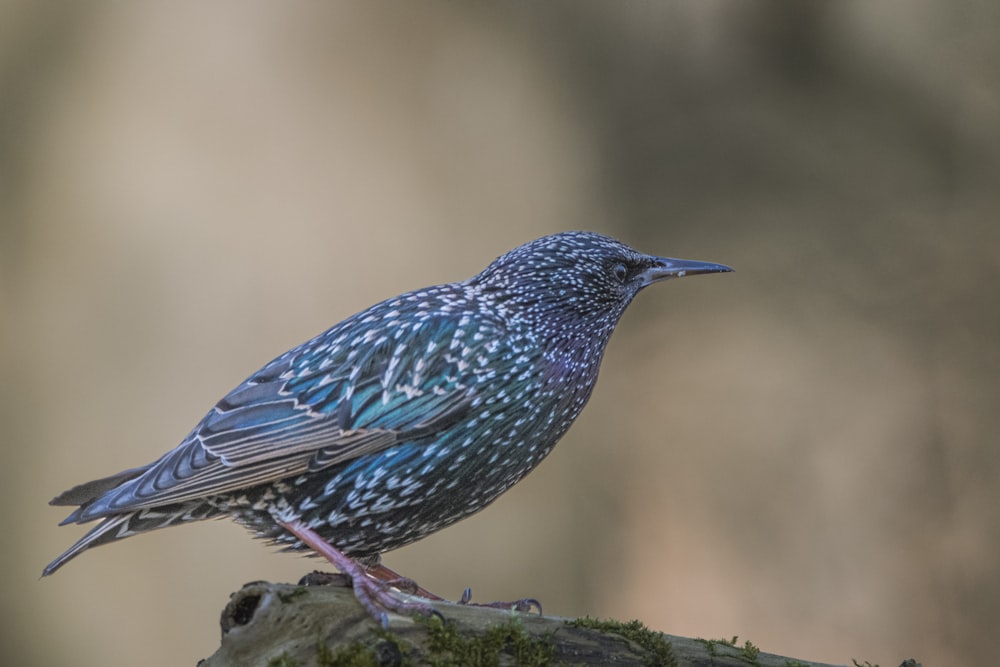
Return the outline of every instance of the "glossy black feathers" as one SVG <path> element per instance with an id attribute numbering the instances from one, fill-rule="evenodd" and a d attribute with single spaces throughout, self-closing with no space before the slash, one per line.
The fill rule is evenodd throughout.
<path id="1" fill-rule="evenodd" d="M 52 502 L 79 506 L 65 522 L 103 521 L 44 570 L 47 575 L 88 547 L 169 525 L 227 514 L 257 534 L 295 549 L 303 546 L 275 521 L 301 520 L 346 554 L 365 558 L 419 539 L 484 507 L 534 468 L 571 425 L 591 395 L 607 341 L 634 294 L 652 282 L 690 274 L 729 271 L 725 266 L 644 255 L 617 241 L 594 233 L 574 232 L 547 236 L 510 251 L 470 280 L 410 292 L 372 306 L 273 360 L 219 401 L 179 446 L 152 464 L 75 487 Z"/>

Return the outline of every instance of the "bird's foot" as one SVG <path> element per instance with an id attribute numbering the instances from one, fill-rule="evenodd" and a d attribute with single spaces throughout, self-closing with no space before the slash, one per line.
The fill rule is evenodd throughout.
<path id="1" fill-rule="evenodd" d="M 368 575 L 404 592 L 431 600 L 440 601 L 445 599 L 434 594 L 418 585 L 414 580 L 400 575 L 380 562 L 366 568 Z"/>
<path id="2" fill-rule="evenodd" d="M 375 564 L 367 567 L 367 574 L 392 587 L 413 595 L 435 601 L 443 601 L 443 598 L 419 586 L 414 580 L 400 575 L 380 562 L 376 562 Z M 472 589 L 467 587 L 456 604 L 510 610 L 527 613 L 535 609 L 542 615 L 542 608 L 540 602 L 533 598 L 525 598 L 509 602 L 501 601 L 486 603 L 471 603 Z"/>
<path id="3" fill-rule="evenodd" d="M 278 522 L 305 544 L 330 561 L 339 571 L 350 578 L 355 596 L 368 613 L 379 622 L 383 628 L 388 628 L 388 611 L 404 615 L 441 615 L 430 605 L 420 601 L 403 599 L 393 581 L 385 581 L 369 573 L 365 566 L 342 553 L 324 540 L 308 526 L 298 521 Z M 393 580 L 399 581 L 403 578 L 396 575 Z"/>
<path id="4" fill-rule="evenodd" d="M 365 573 L 360 567 L 357 573 L 348 573 L 352 580 L 353 589 L 356 597 L 362 605 L 384 628 L 388 628 L 387 610 L 402 615 L 441 615 L 431 605 L 416 599 L 404 599 L 399 595 L 399 591 L 407 592 L 395 584 L 397 583 L 379 580 Z M 400 579 L 395 582 L 407 582 L 418 589 L 412 580 Z"/>
<path id="5" fill-rule="evenodd" d="M 380 581 L 390 587 L 395 588 L 410 595 L 418 596 L 422 589 L 414 580 L 406 577 L 400 577 L 396 578 L 381 580 Z M 423 598 L 427 596 L 419 596 Z"/>
<path id="6" fill-rule="evenodd" d="M 471 602 L 472 593 L 471 588 L 466 588 L 456 604 L 510 610 L 525 613 L 531 612 L 533 608 L 537 610 L 540 617 L 543 613 L 541 604 L 537 599 L 531 598 L 525 598 L 508 602 L 500 601 L 485 603 L 475 603 Z"/>

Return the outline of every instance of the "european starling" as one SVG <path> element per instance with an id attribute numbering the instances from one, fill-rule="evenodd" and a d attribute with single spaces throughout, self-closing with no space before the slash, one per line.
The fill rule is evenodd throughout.
<path id="1" fill-rule="evenodd" d="M 606 345 L 624 310 L 641 289 L 657 281 L 688 275 L 732 271 L 724 265 L 645 255 L 609 237 L 589 232 L 565 232 L 537 239 L 504 254 L 473 278 L 402 294 L 368 308 L 271 361 L 219 401 L 178 446 L 153 463 L 74 487 L 53 499 L 50 504 L 79 506 L 60 524 L 101 522 L 43 570 L 47 576 L 87 548 L 176 524 L 228 515 L 257 536 L 292 550 L 314 549 L 351 576 L 357 597 L 373 615 L 385 619 L 382 609 L 414 611 L 372 574 L 380 554 L 418 540 L 480 510 L 536 467 L 577 418 L 592 392 Z"/>

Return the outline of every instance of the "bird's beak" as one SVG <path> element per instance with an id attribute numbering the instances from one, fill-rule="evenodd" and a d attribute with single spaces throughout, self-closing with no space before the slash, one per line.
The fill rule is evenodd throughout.
<path id="1" fill-rule="evenodd" d="M 662 257 L 654 257 L 653 265 L 640 274 L 642 287 L 664 280 L 692 275 L 734 271 L 730 267 L 720 264 L 691 260 L 678 259 Z"/>

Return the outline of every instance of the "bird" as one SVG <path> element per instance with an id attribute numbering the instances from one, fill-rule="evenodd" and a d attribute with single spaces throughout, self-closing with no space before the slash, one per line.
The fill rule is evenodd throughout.
<path id="1" fill-rule="evenodd" d="M 428 612 L 427 604 L 405 600 L 393 591 L 395 572 L 379 568 L 381 554 L 412 543 L 483 509 L 534 469 L 569 429 L 590 398 L 610 336 L 633 298 L 644 288 L 672 278 L 733 271 L 723 264 L 646 255 L 611 237 L 580 230 L 543 236 L 503 254 L 472 278 L 404 293 L 369 307 L 272 360 L 219 400 L 177 446 L 152 463 L 78 485 L 53 498 L 51 505 L 76 507 L 60 525 L 100 522 L 43 569 L 47 577 L 85 550 L 159 528 L 227 516 L 258 537 L 287 550 L 323 556 L 351 579 L 355 595 L 368 612 L 385 625 L 387 612 Z"/>

